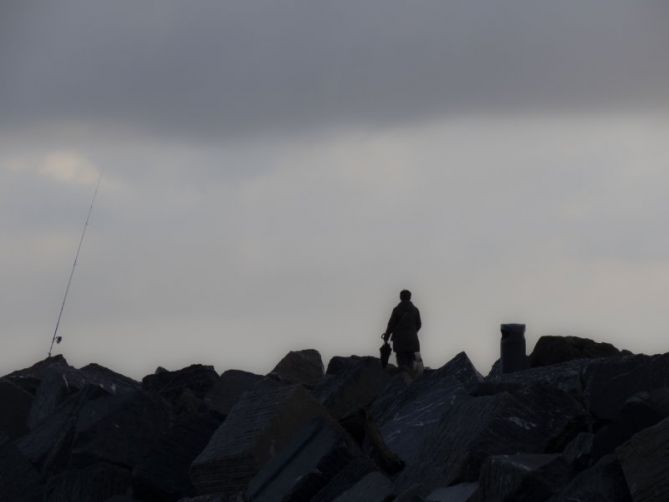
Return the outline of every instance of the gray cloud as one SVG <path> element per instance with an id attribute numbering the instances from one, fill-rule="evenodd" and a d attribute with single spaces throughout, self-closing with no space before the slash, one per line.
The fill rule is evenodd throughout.
<path id="1" fill-rule="evenodd" d="M 484 371 L 496 356 L 498 323 L 522 319 L 530 325 L 530 343 L 542 333 L 584 333 L 634 350 L 659 351 L 665 344 L 666 286 L 669 282 L 669 240 L 662 231 L 667 210 L 668 48 L 666 3 L 657 1 L 471 2 L 142 1 L 97 2 L 68 0 L 60 2 L 3 2 L 0 11 L 0 281 L 6 289 L 0 309 L 4 332 L 0 369 L 32 363 L 46 347 L 96 172 L 107 172 L 63 324 L 66 355 L 77 365 L 94 360 L 139 376 L 160 364 L 172 367 L 196 361 L 266 371 L 285 350 L 315 345 L 326 355 L 375 352 L 388 310 L 401 287 L 413 288 L 427 324 L 423 335 L 426 362 L 435 366 L 464 348 Z"/>
<path id="2" fill-rule="evenodd" d="M 125 124 L 156 131 L 215 136 L 343 125 L 389 123 L 451 112 L 560 108 L 653 107 L 667 102 L 669 36 L 665 30 L 669 15 L 665 3 L 654 1 L 594 0 L 538 3 L 525 0 L 505 2 L 406 2 L 398 0 L 353 2 L 261 1 L 136 1 L 96 2 L 69 0 L 62 2 L 3 2 L 0 56 L 2 79 L 0 94 L 4 125 L 63 120 Z"/>

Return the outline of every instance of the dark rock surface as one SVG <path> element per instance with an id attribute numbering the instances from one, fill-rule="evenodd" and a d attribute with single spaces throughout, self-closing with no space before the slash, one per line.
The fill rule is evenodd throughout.
<path id="1" fill-rule="evenodd" d="M 320 381 L 324 374 L 324 367 L 320 353 L 313 349 L 309 349 L 298 351 L 291 351 L 282 359 L 269 374 L 277 378 L 281 381 L 294 384 L 303 384 L 309 386 L 314 386 Z"/>
<path id="2" fill-rule="evenodd" d="M 624 476 L 619 463 L 614 456 L 608 456 L 601 459 L 597 464 L 575 476 L 563 490 L 549 499 L 549 502 L 632 502 Z"/>
<path id="3" fill-rule="evenodd" d="M 27 457 L 24 456 L 14 444 L 0 441 L 0 500 L 7 501 L 14 501 L 37 502 L 43 500 L 43 481 L 39 473 L 34 467 Z"/>
<path id="4" fill-rule="evenodd" d="M 10 380 L 31 394 L 34 395 L 43 378 L 46 371 L 51 371 L 58 368 L 70 368 L 65 358 L 61 355 L 57 355 L 38 362 L 31 367 L 15 371 L 5 376 L 4 378 Z"/>
<path id="5" fill-rule="evenodd" d="M 2 413 L 0 413 L 0 434 L 4 434 L 10 438 L 15 438 L 25 434 L 28 430 L 27 423 L 33 400 L 33 396 L 10 380 L 0 380 L 0 403 L 2 403 Z"/>
<path id="6" fill-rule="evenodd" d="M 167 432 L 169 425 L 169 411 L 164 402 L 157 396 L 141 391 L 104 397 L 84 403 L 79 411 L 74 433 L 70 462 L 72 466 L 84 467 L 96 461 L 102 461 L 132 469 L 155 449 L 161 437 Z"/>
<path id="7" fill-rule="evenodd" d="M 460 484 L 445 488 L 439 488 L 434 490 L 425 497 L 425 502 L 474 502 L 478 491 L 479 483 L 462 483 Z"/>
<path id="8" fill-rule="evenodd" d="M 365 457 L 355 457 L 348 463 L 336 474 L 332 478 L 324 487 L 319 490 L 315 496 L 311 498 L 311 502 L 330 502 L 347 490 L 351 488 L 369 473 L 374 472 L 377 468 L 371 460 Z"/>
<path id="9" fill-rule="evenodd" d="M 93 363 L 83 367 L 79 370 L 86 380 L 99 386 L 111 394 L 117 394 L 137 390 L 141 387 L 140 383 L 119 373 L 113 371 L 103 366 Z"/>
<path id="10" fill-rule="evenodd" d="M 197 364 L 175 371 L 168 371 L 160 369 L 153 374 L 145 377 L 142 381 L 142 387 L 145 391 L 157 394 L 168 401 L 179 410 L 197 408 L 199 404 L 199 400 L 203 400 L 207 394 L 219 381 L 219 377 L 213 367 Z"/>
<path id="11" fill-rule="evenodd" d="M 515 455 L 497 455 L 488 458 L 482 469 L 479 481 L 479 490 L 477 496 L 480 500 L 495 502 L 539 502 L 545 500 L 560 490 L 569 480 L 571 476 L 570 468 L 559 455 L 543 454 L 517 454 Z"/>
<path id="12" fill-rule="evenodd" d="M 286 387 L 269 387 L 247 392 L 233 408 L 225 421 L 213 435 L 206 447 L 194 461 L 191 468 L 191 478 L 198 492 L 202 494 L 213 493 L 220 493 L 231 496 L 244 491 L 248 483 L 261 467 L 282 449 L 289 442 L 293 435 L 312 419 L 320 416 L 327 417 L 327 412 L 302 386 L 290 386 Z"/>
<path id="13" fill-rule="evenodd" d="M 536 367 L 508 374 L 493 372 L 483 379 L 464 352 L 415 378 L 386 367 L 384 371 L 376 357 L 333 357 L 325 374 L 317 351 L 292 352 L 267 377 L 230 369 L 219 376 L 211 366 L 194 365 L 175 371 L 160 370 L 138 382 L 94 363 L 77 370 L 59 355 L 0 378 L 0 501 L 13 501 L 200 502 L 278 501 L 307 502 L 512 502 L 626 502 L 669 501 L 669 355 L 628 355 L 591 341 L 549 338 L 535 348 Z"/>
<path id="14" fill-rule="evenodd" d="M 247 372 L 236 370 L 228 370 L 221 375 L 219 379 L 209 391 L 204 398 L 205 405 L 224 416 L 228 414 L 234 405 L 245 392 L 251 389 L 262 380 L 262 376 Z"/>
<path id="15" fill-rule="evenodd" d="M 465 398 L 449 407 L 435 429 L 415 448 L 414 459 L 399 476 L 397 482 L 401 488 L 406 488 L 418 478 L 427 483 L 440 482 L 450 484 L 477 480 L 483 463 L 489 456 L 513 453 L 545 453 L 555 449 L 558 444 L 567 444 L 583 425 L 585 419 L 583 407 L 568 394 L 556 388 L 538 385 L 512 393 L 504 392 L 495 395 Z"/>
<path id="16" fill-rule="evenodd" d="M 627 441 L 636 433 L 654 425 L 669 416 L 669 389 L 656 389 L 649 392 L 644 391 L 634 395 L 624 403 L 617 417 L 600 428 L 594 436 L 592 452 L 594 459 L 598 459 L 605 455 L 612 453 L 617 447 Z"/>
<path id="17" fill-rule="evenodd" d="M 585 397 L 590 411 L 594 417 L 607 420 L 612 420 L 618 415 L 624 403 L 632 396 L 640 392 L 669 387 L 669 354 L 651 356 L 639 355 L 601 359 L 594 361 L 585 369 L 583 377 L 585 384 Z"/>
<path id="18" fill-rule="evenodd" d="M 370 502 L 383 502 L 391 498 L 394 492 L 392 481 L 383 474 L 379 472 L 371 472 L 364 477 L 354 485 L 336 498 L 334 502 L 357 502 L 361 501 Z"/>
<path id="19" fill-rule="evenodd" d="M 34 400 L 28 418 L 28 425 L 32 430 L 43 420 L 50 416 L 66 399 L 82 390 L 85 386 L 98 387 L 110 394 L 129 392 L 140 389 L 139 383 L 131 379 L 96 364 L 91 364 L 79 370 L 68 365 L 64 358 L 54 357 L 51 364 L 38 364 L 29 370 L 30 378 L 35 382 L 34 391 Z M 20 376 L 19 380 L 26 377 Z"/>
<path id="20" fill-rule="evenodd" d="M 201 496 L 191 497 L 187 498 L 183 498 L 178 502 L 227 502 L 227 498 L 225 498 L 219 495 L 203 495 Z"/>
<path id="21" fill-rule="evenodd" d="M 76 469 L 71 469 L 50 479 L 46 489 L 46 496 L 47 500 L 55 502 L 86 501 L 105 501 L 114 496 L 130 493 L 130 471 L 121 467 L 105 463 L 97 463 Z"/>
<path id="22" fill-rule="evenodd" d="M 536 384 L 543 384 L 560 389 L 572 395 L 579 400 L 583 400 L 584 387 L 583 380 L 585 371 L 594 361 L 586 359 L 571 361 L 558 365 L 534 368 L 507 374 L 497 373 L 489 375 L 479 387 L 477 393 L 483 395 L 495 394 L 505 390 L 509 391 Z"/>
<path id="23" fill-rule="evenodd" d="M 647 502 L 663 500 L 669 500 L 669 470 L 666 465 L 669 457 L 669 418 L 636 434 L 632 439 L 618 449 L 616 453 L 623 470 L 625 478 L 634 502 Z"/>
<path id="24" fill-rule="evenodd" d="M 461 352 L 440 368 L 436 370 L 432 373 L 431 378 L 450 377 L 454 378 L 462 384 L 468 392 L 472 392 L 478 388 L 484 380 L 482 376 L 476 369 L 468 357 L 465 352 Z"/>
<path id="25" fill-rule="evenodd" d="M 392 409 L 396 409 L 403 396 L 408 390 L 412 383 L 403 373 L 399 373 L 392 376 L 374 401 L 369 405 L 369 412 L 376 424 L 388 419 Z M 428 378 L 429 373 L 424 372 L 420 379 Z"/>
<path id="26" fill-rule="evenodd" d="M 579 359 L 590 359 L 614 357 L 630 353 L 621 351 L 611 344 L 607 343 L 596 342 L 590 339 L 573 336 L 543 336 L 538 340 L 532 353 L 529 358 L 531 367 L 536 367 L 545 366 L 562 363 L 572 360 Z"/>
<path id="27" fill-rule="evenodd" d="M 589 432 L 580 432 L 573 440 L 567 444 L 562 453 L 562 458 L 575 472 L 583 470 L 593 463 L 594 434 Z"/>
<path id="28" fill-rule="evenodd" d="M 48 419 L 43 421 L 31 431 L 17 440 L 16 444 L 20 451 L 46 476 L 59 472 L 69 461 L 72 451 L 72 444 L 74 439 L 78 415 L 83 406 L 90 401 L 110 396 L 103 389 L 93 386 L 86 386 L 78 393 L 67 399 Z"/>
<path id="29" fill-rule="evenodd" d="M 314 389 L 314 393 L 336 419 L 340 419 L 370 404 L 384 389 L 389 381 L 389 374 L 382 369 L 379 359 L 371 357 L 354 357 L 348 358 L 334 357 L 328 365 L 328 373 Z"/>
<path id="30" fill-rule="evenodd" d="M 140 498 L 144 500 L 154 500 L 173 501 L 185 496 L 195 494 L 189 475 L 189 468 L 196 456 L 204 449 L 215 430 L 221 425 L 221 419 L 214 414 L 205 412 L 184 416 L 179 416 L 166 432 L 157 437 L 153 447 L 147 453 L 135 466 L 132 473 L 133 492 Z"/>
<path id="31" fill-rule="evenodd" d="M 40 384 L 36 390 L 35 396 L 28 419 L 28 425 L 32 430 L 42 421 L 51 415 L 64 400 L 73 393 L 82 388 L 85 384 L 85 379 L 80 373 L 72 368 L 56 366 L 45 370 Z"/>
<path id="32" fill-rule="evenodd" d="M 450 376 L 434 375 L 426 375 L 400 393 L 396 395 L 394 401 L 385 409 L 384 413 L 375 419 L 384 443 L 392 451 L 396 453 L 405 464 L 410 465 L 422 463 L 423 444 L 430 441 L 435 435 L 441 423 L 446 415 L 461 402 L 469 398 L 465 388 L 460 381 Z"/>
<path id="33" fill-rule="evenodd" d="M 275 500 L 310 500 L 355 458 L 361 456 L 361 453 L 348 434 L 334 422 L 326 417 L 318 417 L 300 429 L 291 439 L 282 450 L 267 463 L 250 482 L 246 494 L 246 499 L 255 502 L 271 502 Z"/>

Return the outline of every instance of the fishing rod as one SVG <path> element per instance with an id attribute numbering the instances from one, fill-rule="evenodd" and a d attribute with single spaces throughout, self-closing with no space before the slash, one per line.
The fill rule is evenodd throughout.
<path id="1" fill-rule="evenodd" d="M 50 358 L 55 344 L 60 344 L 62 337 L 57 335 L 64 310 L 69 293 L 73 278 L 79 259 L 80 252 L 84 241 L 93 209 L 103 177 L 104 171 L 103 169 L 99 175 L 84 224 L 77 249 L 65 290 L 59 313 L 52 338 L 50 348 L 48 354 Z"/>

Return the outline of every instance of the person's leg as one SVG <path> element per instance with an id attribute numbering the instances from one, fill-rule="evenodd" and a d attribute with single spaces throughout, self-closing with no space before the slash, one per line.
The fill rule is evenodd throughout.
<path id="1" fill-rule="evenodd" d="M 414 352 L 397 352 L 396 356 L 398 368 L 402 371 L 411 372 L 413 368 Z"/>

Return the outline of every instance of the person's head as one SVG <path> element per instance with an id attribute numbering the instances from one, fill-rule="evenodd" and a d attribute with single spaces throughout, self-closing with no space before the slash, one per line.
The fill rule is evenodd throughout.
<path id="1" fill-rule="evenodd" d="M 411 293 L 410 291 L 405 289 L 400 292 L 400 300 L 403 301 L 410 301 L 411 299 Z"/>

